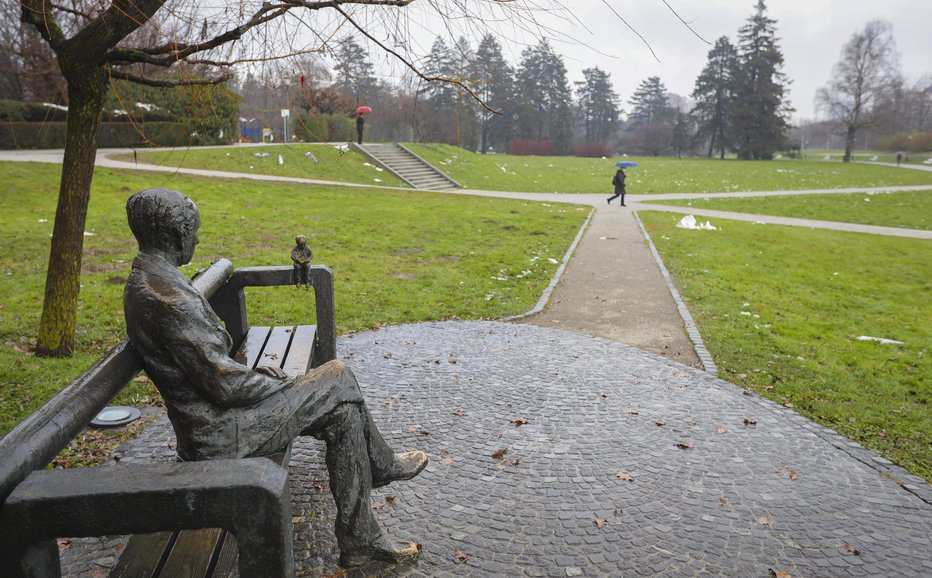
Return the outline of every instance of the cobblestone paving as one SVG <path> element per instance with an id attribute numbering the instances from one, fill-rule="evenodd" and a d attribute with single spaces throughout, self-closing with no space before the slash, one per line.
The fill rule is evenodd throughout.
<path id="1" fill-rule="evenodd" d="M 396 449 L 422 449 L 431 455 L 431 465 L 414 481 L 394 484 L 373 493 L 373 506 L 390 536 L 423 543 L 422 561 L 415 567 L 381 569 L 383 576 L 767 576 L 781 570 L 794 577 L 932 576 L 932 494 L 928 485 L 876 455 L 774 403 L 750 395 L 699 370 L 613 342 L 537 326 L 484 322 L 448 322 L 392 327 L 340 339 L 339 354 L 356 372 L 379 426 Z M 337 554 L 332 533 L 333 508 L 319 442 L 304 438 L 296 443 L 291 468 L 299 575 L 316 576 L 336 571 Z M 128 448 L 123 461 L 171 457 L 169 429 L 164 419 Z M 378 575 L 373 568 L 351 575 Z"/>

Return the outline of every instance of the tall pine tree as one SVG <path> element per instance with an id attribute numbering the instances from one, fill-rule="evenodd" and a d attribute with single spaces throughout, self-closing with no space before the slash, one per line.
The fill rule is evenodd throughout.
<path id="1" fill-rule="evenodd" d="M 738 53 L 740 66 L 735 85 L 735 103 L 732 108 L 731 123 L 731 140 L 740 159 L 755 159 L 770 160 L 785 143 L 785 133 L 788 127 L 786 119 L 790 110 L 784 98 L 788 81 L 781 71 L 783 57 L 775 35 L 775 20 L 766 16 L 765 0 L 758 0 L 755 9 L 755 13 L 739 31 Z"/>
<path id="2" fill-rule="evenodd" d="M 366 50 L 352 37 L 348 37 L 339 43 L 335 56 L 336 63 L 334 67 L 336 74 L 336 86 L 357 106 L 365 104 L 376 95 L 378 88 L 378 82 L 374 75 L 374 67 L 369 59 Z"/>
<path id="3" fill-rule="evenodd" d="M 480 151 L 484 154 L 491 148 L 504 152 L 513 134 L 514 116 L 513 103 L 515 94 L 513 77 L 515 72 L 503 56 L 501 45 L 493 34 L 489 33 L 482 38 L 476 52 L 476 74 L 477 92 L 480 97 L 494 112 L 485 109 L 479 110 L 481 127 Z"/>
<path id="4" fill-rule="evenodd" d="M 643 81 L 629 100 L 632 110 L 628 117 L 629 124 L 638 125 L 651 125 L 661 123 L 668 123 L 672 121 L 675 115 L 675 110 L 668 104 L 668 96 L 666 88 L 659 77 L 653 76 Z"/>
<path id="5" fill-rule="evenodd" d="M 527 48 L 522 53 L 522 59 L 516 77 L 516 84 L 518 92 L 518 105 L 516 109 L 516 124 L 518 137 L 541 141 L 552 139 L 556 154 L 566 154 L 570 151 L 572 126 L 571 91 L 566 76 L 566 69 L 561 57 L 555 54 L 546 40 L 542 40 L 538 45 Z"/>
<path id="6" fill-rule="evenodd" d="M 735 98 L 734 90 L 738 71 L 738 56 L 736 50 L 727 37 L 723 36 L 717 40 L 708 57 L 707 63 L 697 79 L 691 96 L 695 103 L 692 114 L 697 123 L 698 136 L 708 140 L 708 156 L 712 157 L 714 150 L 719 149 L 720 158 L 724 159 L 725 151 L 728 146 L 726 136 L 728 132 L 728 123 Z"/>
<path id="7" fill-rule="evenodd" d="M 592 143 L 606 144 L 610 138 L 614 136 L 617 129 L 620 112 L 619 107 L 619 97 L 614 91 L 609 74 L 596 67 L 583 70 L 584 81 L 576 82 L 577 108 L 579 120 L 583 130 L 585 142 Z"/>

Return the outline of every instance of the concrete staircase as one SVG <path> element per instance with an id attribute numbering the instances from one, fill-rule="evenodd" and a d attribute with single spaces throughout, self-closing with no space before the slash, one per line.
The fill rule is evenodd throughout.
<path id="1" fill-rule="evenodd" d="M 359 151 L 415 189 L 442 191 L 452 190 L 462 187 L 458 183 L 433 166 L 428 163 L 402 145 L 396 143 L 368 144 L 354 145 Z"/>

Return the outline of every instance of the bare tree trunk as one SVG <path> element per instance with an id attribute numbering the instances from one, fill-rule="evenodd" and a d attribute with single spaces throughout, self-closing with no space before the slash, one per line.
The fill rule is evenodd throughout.
<path id="1" fill-rule="evenodd" d="M 846 133 L 845 154 L 844 152 L 843 162 L 847 163 L 851 161 L 855 138 L 856 134 L 856 130 L 851 126 L 849 126 Z"/>
<path id="2" fill-rule="evenodd" d="M 74 348 L 85 224 L 90 195 L 90 187 L 94 170 L 98 135 L 101 124 L 101 115 L 106 86 L 102 71 L 90 71 L 79 82 L 68 82 L 69 110 L 67 120 L 67 134 L 59 195 L 51 245 L 43 307 L 38 336 L 37 354 L 54 357 L 69 356 Z"/>

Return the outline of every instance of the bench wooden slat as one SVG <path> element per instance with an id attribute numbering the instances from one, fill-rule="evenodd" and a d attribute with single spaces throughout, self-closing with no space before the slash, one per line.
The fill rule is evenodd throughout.
<path id="1" fill-rule="evenodd" d="M 135 535 L 131 537 L 117 563 L 110 572 L 109 578 L 151 578 L 162 565 L 164 554 L 174 542 L 178 531 L 166 531 L 156 533 Z"/>
<path id="2" fill-rule="evenodd" d="M 169 553 L 159 576 L 166 578 L 197 578 L 207 576 L 213 562 L 219 553 L 223 531 L 218 528 L 187 530 L 180 531 L 174 545 Z"/>
<path id="3" fill-rule="evenodd" d="M 223 542 L 214 572 L 213 571 L 212 578 L 228 578 L 232 576 L 236 576 L 238 572 L 238 544 L 234 535 L 228 532 L 224 532 Z"/>
<path id="4" fill-rule="evenodd" d="M 293 327 L 278 326 L 273 328 L 262 352 L 259 359 L 256 364 L 256 368 L 265 366 L 281 368 L 287 353 L 294 329 Z"/>
<path id="5" fill-rule="evenodd" d="M 312 361 L 316 331 L 316 325 L 302 325 L 296 327 L 293 333 L 292 343 L 289 348 L 287 356 L 282 367 L 285 372 L 291 376 L 297 376 L 305 374 L 310 370 Z"/>
<path id="6" fill-rule="evenodd" d="M 234 356 L 234 360 L 251 368 L 255 368 L 271 331 L 271 327 L 263 326 L 251 327 L 239 350 Z"/>

